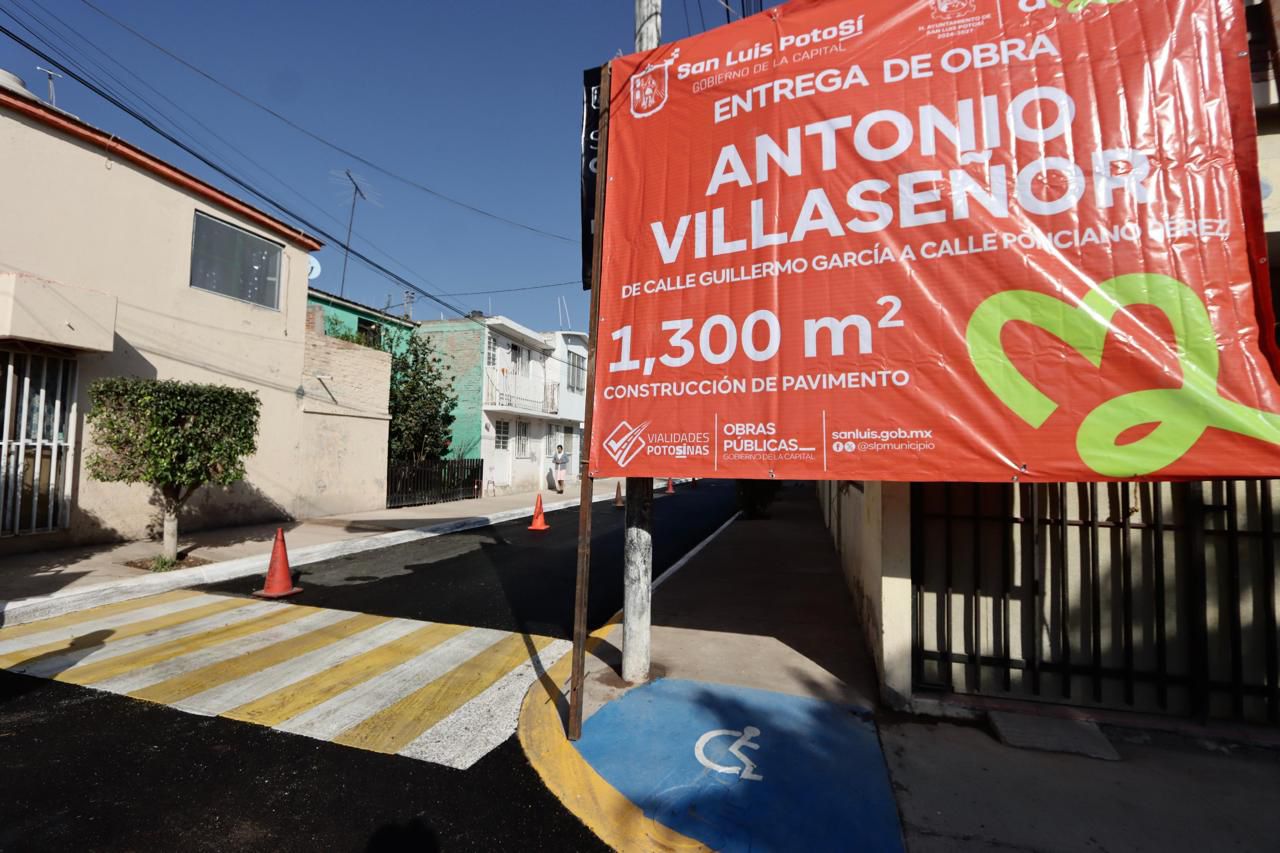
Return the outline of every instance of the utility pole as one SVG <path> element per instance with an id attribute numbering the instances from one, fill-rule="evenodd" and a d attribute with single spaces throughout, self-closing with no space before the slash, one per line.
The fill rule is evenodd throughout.
<path id="1" fill-rule="evenodd" d="M 35 70 L 45 73 L 48 81 L 48 97 L 50 105 L 56 107 L 56 93 L 55 89 L 54 78 L 62 79 L 63 75 L 38 65 Z"/>
<path id="2" fill-rule="evenodd" d="M 627 477 L 626 484 L 624 548 L 624 609 L 622 651 L 622 679 L 634 683 L 646 681 L 649 676 L 651 657 L 652 516 L 653 478 Z M 655 49 L 661 40 L 662 0 L 635 0 L 635 48 L 637 52 Z"/>
<path id="3" fill-rule="evenodd" d="M 353 187 L 352 198 L 347 236 L 344 246 L 344 262 L 340 286 L 340 296 L 345 296 L 345 280 L 349 255 L 349 247 L 351 239 L 357 198 L 367 198 L 348 168 L 345 172 Z"/>

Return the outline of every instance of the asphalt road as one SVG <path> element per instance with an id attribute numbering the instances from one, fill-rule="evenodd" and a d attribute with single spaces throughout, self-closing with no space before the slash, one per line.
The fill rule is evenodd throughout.
<path id="1" fill-rule="evenodd" d="M 513 737 L 466 771 L 314 740 L 222 718 L 206 718 L 126 697 L 0 671 L 0 850 L 458 850 L 463 849 L 602 850 L 598 840 L 544 789 Z M 549 532 L 530 533 L 525 522 L 515 522 L 302 567 L 298 581 L 306 591 L 292 600 L 317 606 L 567 637 L 571 631 L 577 533 L 576 510 L 551 514 Z M 732 484 L 704 482 L 655 501 L 655 576 L 722 524 L 735 508 Z M 621 605 L 622 513 L 606 502 L 594 507 L 591 626 L 604 623 Z M 210 588 L 239 594 L 260 586 L 259 578 Z"/>
<path id="2" fill-rule="evenodd" d="M 577 540 L 577 508 L 547 515 L 551 530 L 536 532 L 528 530 L 528 521 L 518 521 L 298 567 L 294 576 L 304 592 L 287 600 L 303 604 L 399 617 L 569 638 L 572 632 Z M 673 496 L 657 495 L 654 504 L 654 572 L 655 578 L 726 520 L 736 508 L 733 483 L 726 481 L 700 481 L 696 487 L 681 484 Z M 605 623 L 622 605 L 622 550 L 624 513 L 607 501 L 593 507 L 593 546 L 588 615 L 591 630 Z M 246 594 L 262 587 L 261 577 L 239 579 L 205 587 L 206 591 Z"/>

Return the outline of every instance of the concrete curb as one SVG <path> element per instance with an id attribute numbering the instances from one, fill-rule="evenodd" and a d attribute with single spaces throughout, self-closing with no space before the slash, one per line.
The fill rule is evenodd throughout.
<path id="1" fill-rule="evenodd" d="M 148 575 L 21 599 L 0 602 L 0 625 L 8 626 L 44 619 L 93 607 L 183 588 L 215 583 L 256 574 L 265 574 L 270 556 L 270 542 L 263 554 L 223 561 L 201 566 Z M 305 565 L 325 560 L 408 543 L 505 522 L 532 517 L 533 511 L 531 507 L 465 518 L 407 530 L 375 534 L 366 537 L 305 547 L 290 551 L 290 566 Z M 544 504 L 544 511 L 549 512 L 578 507 L 577 499 Z M 593 496 L 593 503 L 614 500 L 614 495 Z"/>
<path id="2" fill-rule="evenodd" d="M 524 697 L 517 725 L 517 734 L 524 754 L 550 792 L 609 846 L 624 853 L 654 851 L 705 851 L 711 848 L 652 819 L 595 771 L 566 737 L 560 704 L 567 703 L 568 691 L 564 686 L 571 675 L 572 655 L 567 654 L 548 670 L 546 677 L 533 683 Z M 652 583 L 652 591 L 679 570 L 741 517 L 741 511 L 736 513 L 695 546 Z M 587 637 L 586 654 L 590 655 L 621 626 L 623 614 L 621 610 L 606 623 Z M 555 692 L 549 692 L 548 684 L 556 686 Z"/>

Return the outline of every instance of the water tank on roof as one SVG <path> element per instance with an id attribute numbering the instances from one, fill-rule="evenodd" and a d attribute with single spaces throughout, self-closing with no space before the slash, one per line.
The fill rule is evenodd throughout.
<path id="1" fill-rule="evenodd" d="M 17 93 L 34 100 L 38 100 L 37 96 L 27 89 L 24 81 L 16 75 L 6 70 L 0 69 L 0 87 Z"/>

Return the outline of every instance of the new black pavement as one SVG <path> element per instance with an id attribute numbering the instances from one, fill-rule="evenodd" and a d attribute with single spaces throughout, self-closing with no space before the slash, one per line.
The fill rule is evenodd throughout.
<path id="1" fill-rule="evenodd" d="M 514 736 L 467 771 L 345 747 L 225 719 L 199 717 L 140 700 L 0 671 L 0 851 L 291 851 L 592 850 L 607 849 L 548 792 L 525 759 Z"/>
<path id="2" fill-rule="evenodd" d="M 605 848 L 545 788 L 525 759 L 515 736 L 466 771 L 350 748 L 221 718 L 205 718 L 130 698 L 0 671 L 0 851 L 84 850 L 305 851 L 322 850 L 593 850 Z M 550 514 L 551 531 L 531 533 L 525 520 L 302 567 L 298 574 L 305 592 L 290 601 L 366 612 L 567 637 L 571 630 L 577 532 L 577 509 Z M 654 574 L 658 575 L 728 518 L 735 506 L 732 484 L 704 482 L 655 501 Z M 622 512 L 606 502 L 595 505 L 590 615 L 593 628 L 605 622 L 621 605 Z M 261 587 L 260 577 L 209 588 L 240 593 Z"/>
<path id="3" fill-rule="evenodd" d="M 304 591 L 285 600 L 295 603 L 391 616 L 568 638 L 572 634 L 578 511 L 575 507 L 549 514 L 550 531 L 528 531 L 528 519 L 424 540 L 297 567 L 294 578 Z M 675 494 L 654 496 L 654 574 L 655 578 L 721 525 L 736 509 L 734 485 L 726 481 L 700 481 L 696 487 L 682 483 Z M 590 630 L 600 626 L 622 607 L 622 553 L 624 512 L 607 501 L 593 506 L 593 539 L 589 605 Z M 262 577 L 237 579 L 203 588 L 209 591 L 246 594 L 262 587 Z"/>

